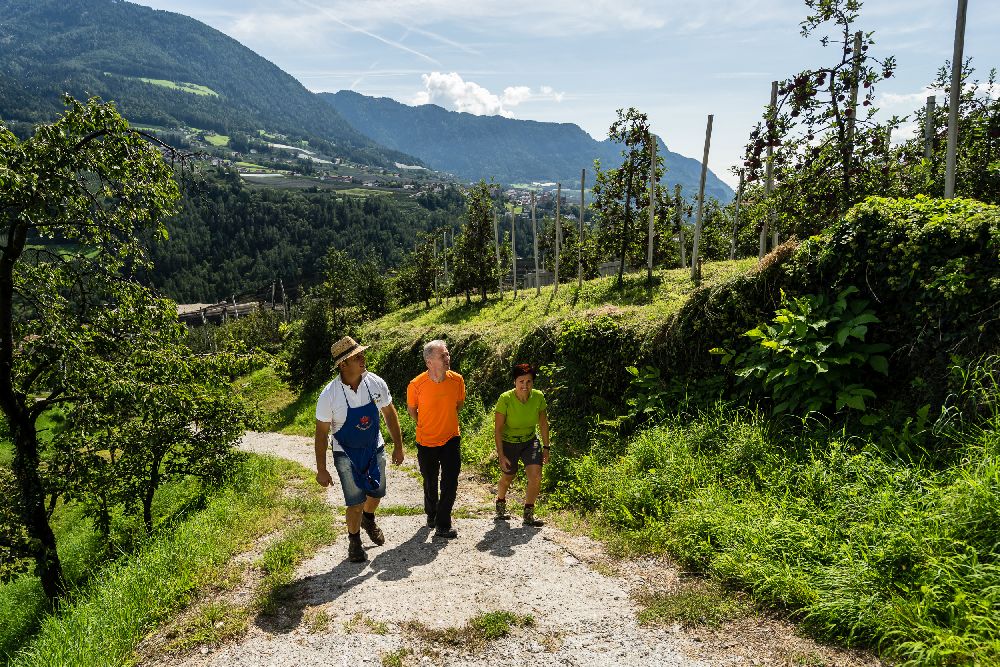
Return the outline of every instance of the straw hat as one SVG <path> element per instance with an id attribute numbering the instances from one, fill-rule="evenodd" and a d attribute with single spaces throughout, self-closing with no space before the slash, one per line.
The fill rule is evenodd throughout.
<path id="1" fill-rule="evenodd" d="M 334 368 L 338 367 L 340 363 L 344 361 L 350 357 L 367 349 L 370 346 L 363 346 L 358 343 L 350 336 L 346 336 L 335 342 L 331 347 L 331 354 L 334 359 Z"/>

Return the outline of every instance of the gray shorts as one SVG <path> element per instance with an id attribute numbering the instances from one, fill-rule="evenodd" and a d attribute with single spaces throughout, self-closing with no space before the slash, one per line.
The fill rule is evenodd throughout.
<path id="1" fill-rule="evenodd" d="M 509 475 L 516 475 L 519 470 L 520 463 L 523 462 L 526 467 L 530 465 L 541 465 L 543 457 L 543 449 L 537 437 L 532 440 L 520 443 L 516 443 L 502 442 L 503 453 L 512 466 L 512 470 L 502 470 L 503 473 Z"/>
<path id="2" fill-rule="evenodd" d="M 351 470 L 352 465 L 348 456 L 342 452 L 333 452 L 333 460 L 335 468 L 338 474 L 345 500 L 345 506 L 350 507 L 364 503 L 367 497 L 380 498 L 386 496 L 386 460 L 383 448 L 378 453 L 377 460 L 381 474 L 380 487 L 376 490 L 367 492 L 359 487 L 354 480 Z"/>

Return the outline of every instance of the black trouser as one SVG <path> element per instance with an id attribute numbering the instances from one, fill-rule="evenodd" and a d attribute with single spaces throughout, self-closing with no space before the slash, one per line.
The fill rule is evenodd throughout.
<path id="1" fill-rule="evenodd" d="M 451 529 L 451 515 L 457 492 L 459 471 L 461 466 L 460 447 L 460 436 L 455 436 L 440 446 L 430 447 L 417 444 L 417 456 L 420 471 L 423 477 L 424 499 L 425 511 L 429 518 L 435 519 L 435 525 L 438 530 L 444 531 Z M 438 486 L 440 475 L 440 497 Z"/>

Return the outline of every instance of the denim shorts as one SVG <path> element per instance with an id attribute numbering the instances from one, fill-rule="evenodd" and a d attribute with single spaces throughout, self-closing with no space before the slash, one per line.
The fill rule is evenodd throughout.
<path id="1" fill-rule="evenodd" d="M 528 465 L 541 465 L 543 460 L 541 444 L 537 437 L 526 442 L 518 443 L 502 442 L 502 446 L 504 454 L 512 466 L 512 470 L 508 471 L 501 470 L 503 473 L 509 475 L 517 475 L 522 460 L 526 468 Z"/>
<path id="2" fill-rule="evenodd" d="M 346 506 L 350 507 L 364 503 L 366 497 L 383 498 L 386 493 L 386 461 L 384 449 L 378 451 L 377 459 L 381 475 L 381 482 L 379 488 L 374 491 L 366 492 L 355 483 L 351 468 L 350 458 L 342 452 L 333 452 L 333 461 L 339 477 L 344 496 Z"/>

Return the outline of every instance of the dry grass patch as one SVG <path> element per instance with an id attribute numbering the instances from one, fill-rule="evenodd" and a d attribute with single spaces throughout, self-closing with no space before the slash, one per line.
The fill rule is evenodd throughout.
<path id="1" fill-rule="evenodd" d="M 345 632 L 352 633 L 363 633 L 381 635 L 385 636 L 388 632 L 388 626 L 385 622 L 376 621 L 366 616 L 362 613 L 358 612 L 349 620 L 344 625 Z"/>

